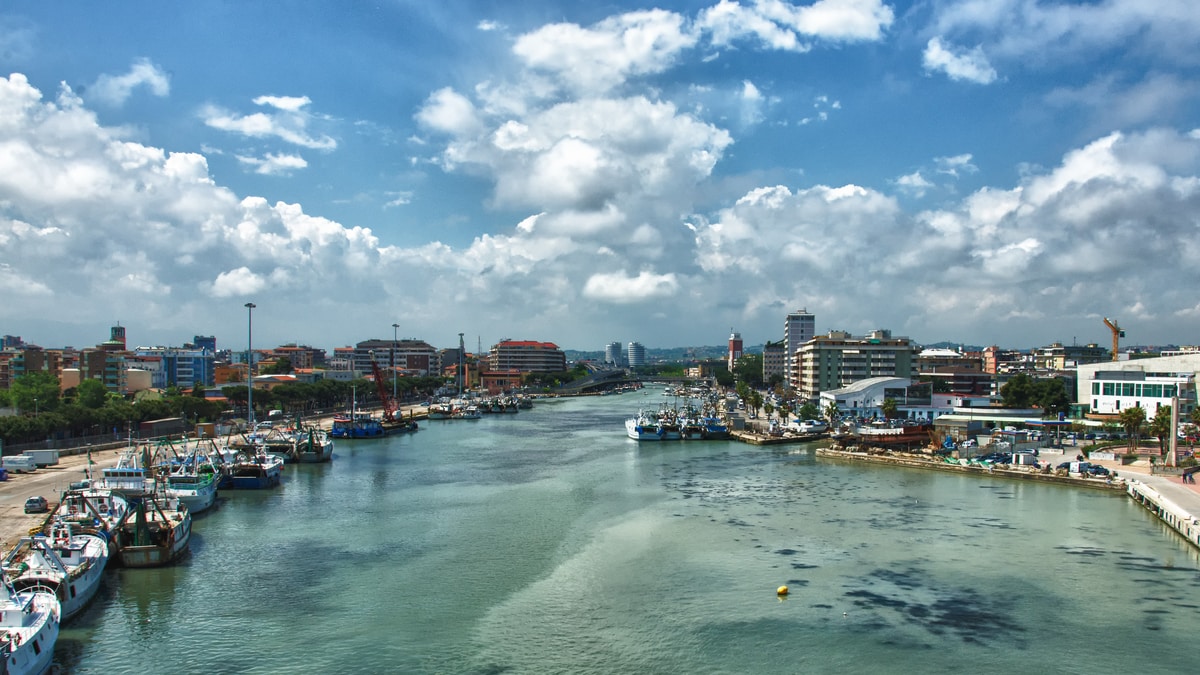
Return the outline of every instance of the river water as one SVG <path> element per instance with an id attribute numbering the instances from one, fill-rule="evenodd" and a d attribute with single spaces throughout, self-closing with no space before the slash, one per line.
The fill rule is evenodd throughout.
<path id="1" fill-rule="evenodd" d="M 662 397 L 658 391 L 538 402 L 535 409 L 473 421 L 426 421 L 415 435 L 338 444 L 332 464 L 285 466 L 284 486 L 268 492 L 223 492 L 218 510 L 196 518 L 191 555 L 178 566 L 156 570 L 110 570 L 105 586 L 85 613 L 62 631 L 55 655 L 59 673 L 564 673 L 1195 672 L 1194 634 L 1200 623 L 1200 563 L 1196 551 L 1125 497 L 1083 489 L 817 459 L 810 445 L 756 447 L 733 442 L 638 443 L 624 436 L 623 419 Z M 792 592 L 783 600 L 774 591 L 785 583 Z"/>

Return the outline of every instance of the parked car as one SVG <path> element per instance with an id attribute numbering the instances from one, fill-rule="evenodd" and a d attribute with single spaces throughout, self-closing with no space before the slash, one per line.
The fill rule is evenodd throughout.
<path id="1" fill-rule="evenodd" d="M 1087 468 L 1087 473 L 1093 476 L 1110 476 L 1110 471 L 1105 467 L 1097 465 L 1092 465 Z"/>
<path id="2" fill-rule="evenodd" d="M 45 497 L 38 496 L 28 498 L 25 504 L 24 511 L 26 514 L 39 513 L 44 513 L 49 511 L 49 504 Z"/>

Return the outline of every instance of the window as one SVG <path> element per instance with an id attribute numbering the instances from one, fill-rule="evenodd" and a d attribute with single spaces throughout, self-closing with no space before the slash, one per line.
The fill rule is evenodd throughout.
<path id="1" fill-rule="evenodd" d="M 1100 392 L 1100 382 L 1092 382 L 1092 394 L 1097 396 Z"/>
<path id="2" fill-rule="evenodd" d="M 1121 395 L 1124 396 L 1134 396 L 1134 387 L 1133 383 L 1123 383 Z"/>
<path id="3" fill-rule="evenodd" d="M 1103 395 L 1109 396 L 1116 395 L 1115 388 L 1115 383 L 1111 382 L 1103 382 Z"/>

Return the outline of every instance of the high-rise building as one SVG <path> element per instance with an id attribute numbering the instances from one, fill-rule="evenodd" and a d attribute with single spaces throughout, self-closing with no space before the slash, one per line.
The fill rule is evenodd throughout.
<path id="1" fill-rule="evenodd" d="M 627 358 L 629 367 L 637 367 L 645 365 L 645 349 L 643 345 L 637 342 L 629 342 L 627 348 Z"/>
<path id="2" fill-rule="evenodd" d="M 832 331 L 809 341 L 800 347 L 794 360 L 799 364 L 799 393 L 803 398 L 815 401 L 822 391 L 842 388 L 861 380 L 878 377 L 916 378 L 916 355 L 919 349 L 906 337 L 893 338 L 889 330 L 876 330 L 863 337 L 855 337 L 844 331 Z"/>
<path id="3" fill-rule="evenodd" d="M 605 362 L 612 365 L 621 365 L 623 361 L 622 354 L 623 351 L 621 342 L 611 342 L 606 345 L 605 352 Z"/>
<path id="4" fill-rule="evenodd" d="M 770 383 L 773 376 L 777 376 L 782 379 L 785 379 L 785 351 L 784 342 L 782 340 L 774 342 L 768 341 L 764 344 L 763 352 L 763 383 Z"/>
<path id="5" fill-rule="evenodd" d="M 489 366 L 491 371 L 558 372 L 567 370 L 565 353 L 554 343 L 523 340 L 503 339 L 491 348 L 489 356 Z"/>
<path id="6" fill-rule="evenodd" d="M 740 333 L 731 330 L 731 334 L 729 339 L 728 348 L 727 364 L 729 372 L 733 372 L 737 361 L 743 355 L 743 343 Z"/>
<path id="7" fill-rule="evenodd" d="M 785 322 L 784 335 L 785 360 L 784 367 L 784 375 L 787 386 L 793 389 L 799 385 L 798 376 L 798 363 L 796 355 L 797 350 L 815 336 L 815 316 L 802 309 L 787 315 Z"/>

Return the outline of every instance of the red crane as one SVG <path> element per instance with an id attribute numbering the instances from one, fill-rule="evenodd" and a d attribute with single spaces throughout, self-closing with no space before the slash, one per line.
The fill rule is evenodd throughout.
<path id="1" fill-rule="evenodd" d="M 373 359 L 371 363 L 376 386 L 379 397 L 383 404 L 385 421 L 395 421 L 397 409 L 397 405 L 385 388 L 382 372 L 376 362 Z"/>

